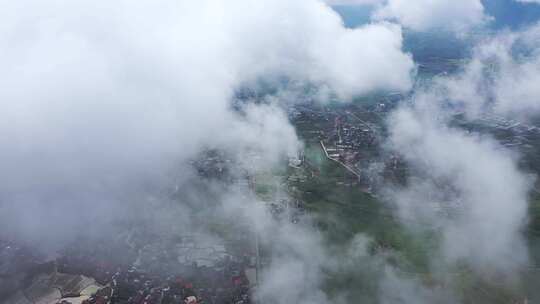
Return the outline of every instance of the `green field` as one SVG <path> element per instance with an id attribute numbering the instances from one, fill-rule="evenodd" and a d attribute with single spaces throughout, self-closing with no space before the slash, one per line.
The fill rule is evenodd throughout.
<path id="1" fill-rule="evenodd" d="M 299 190 L 295 193 L 305 202 L 307 209 L 315 219 L 315 224 L 322 233 L 329 248 L 338 252 L 344 252 L 354 237 L 360 234 L 368 236 L 370 240 L 369 251 L 372 255 L 383 256 L 386 263 L 393 266 L 404 277 L 417 280 L 428 286 L 451 288 L 461 299 L 464 303 L 513 303 L 525 295 L 532 299 L 540 299 L 537 288 L 531 285 L 540 280 L 538 271 L 525 272 L 512 286 L 501 286 L 494 282 L 487 282 L 474 275 L 472 271 L 463 265 L 446 266 L 446 273 L 433 274 L 430 264 L 439 242 L 439 236 L 436 230 L 424 227 L 416 231 L 412 230 L 410 223 L 405 227 L 401 221 L 396 218 L 393 207 L 368 194 L 364 193 L 357 187 L 350 187 L 339 184 L 347 177 L 346 170 L 334 162 L 327 160 L 319 145 L 313 141 L 306 146 L 306 158 L 312 167 L 318 170 L 319 174 L 313 177 L 307 172 L 298 173 L 291 168 L 289 174 L 301 174 L 309 176 L 305 182 L 293 184 Z M 339 273 L 329 272 L 326 288 L 330 294 L 342 295 L 346 292 L 346 297 L 354 303 L 361 299 L 363 303 L 376 303 L 378 294 L 377 277 L 381 275 L 382 270 L 371 261 L 360 261 L 355 268 L 349 269 L 341 269 Z M 540 196 L 531 201 L 531 222 L 527 233 L 531 251 L 532 264 L 540 265 Z"/>

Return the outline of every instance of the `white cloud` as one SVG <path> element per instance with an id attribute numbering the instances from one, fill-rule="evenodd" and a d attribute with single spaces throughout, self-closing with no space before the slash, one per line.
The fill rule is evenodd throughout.
<path id="1" fill-rule="evenodd" d="M 494 270 L 510 273 L 527 263 L 527 250 L 521 231 L 527 220 L 528 192 L 531 186 L 529 178 L 518 169 L 516 156 L 489 137 L 470 134 L 463 130 L 448 127 L 451 109 L 462 111 L 467 119 L 475 119 L 492 113 L 522 120 L 539 114 L 540 108 L 540 92 L 536 84 L 540 79 L 540 26 L 536 25 L 519 32 L 504 32 L 488 38 L 475 48 L 471 59 L 464 66 L 462 71 L 450 76 L 439 76 L 413 96 L 414 106 L 401 108 L 393 114 L 390 126 L 392 143 L 396 151 L 405 156 L 415 170 L 414 179 L 406 189 L 395 196 L 403 217 L 426 220 L 442 230 L 444 238 L 440 254 L 449 261 L 467 260 L 478 272 L 493 274 Z M 444 216 L 448 210 L 452 216 Z"/>
<path id="2" fill-rule="evenodd" d="M 409 89 L 414 65 L 410 55 L 403 53 L 400 26 L 382 23 L 351 30 L 344 27 L 338 15 L 321 1 L 265 0 L 261 1 L 221 0 L 182 1 L 170 0 L 107 1 L 23 0 L 4 4 L 0 14 L 0 88 L 0 148 L 0 232 L 50 244 L 75 237 L 80 230 L 104 233 L 111 221 L 142 217 L 168 232 L 174 223 L 182 228 L 189 227 L 192 213 L 188 203 L 194 201 L 197 210 L 210 199 L 223 202 L 223 216 L 235 223 L 242 220 L 267 229 L 257 230 L 263 237 L 277 240 L 271 246 L 280 249 L 259 290 L 262 297 L 282 303 L 315 301 L 326 302 L 326 296 L 320 287 L 323 279 L 322 268 L 329 261 L 320 239 L 310 225 L 297 226 L 272 223 L 261 202 L 254 201 L 245 188 L 232 196 L 226 188 L 213 193 L 210 185 L 201 192 L 181 183 L 191 177 L 188 162 L 206 148 L 221 148 L 242 162 L 238 172 L 272 164 L 282 156 L 295 153 L 300 144 L 283 110 L 275 105 L 249 104 L 239 111 L 231 110 L 235 89 L 261 79 L 289 79 L 296 83 L 311 83 L 335 92 L 345 98 L 379 89 Z M 170 202 L 162 189 L 172 184 L 181 186 L 179 202 Z M 254 150 L 259 153 L 255 163 L 243 160 Z M 307 272 L 303 275 L 290 272 L 298 269 Z M 287 299 L 275 293 L 276 287 Z M 243 215 L 233 204 L 246 211 Z"/>
<path id="3" fill-rule="evenodd" d="M 376 24 L 354 30 L 346 29 L 336 13 L 320 1 L 267 0 L 263 1 L 219 0 L 185 1 L 164 0 L 114 1 L 23 0 L 4 4 L 0 14 L 0 64 L 3 68 L 0 72 L 0 144 L 2 148 L 0 182 L 2 221 L 29 233 L 67 232 L 61 219 L 84 210 L 86 222 L 121 214 L 122 204 L 145 199 L 141 191 L 161 182 L 206 147 L 221 147 L 239 156 L 251 148 L 264 152 L 261 159 L 274 160 L 299 148 L 298 141 L 282 110 L 274 106 L 250 106 L 243 115 L 230 110 L 235 88 L 258 79 L 286 77 L 299 82 L 310 82 L 327 87 L 345 97 L 378 89 L 408 89 L 411 84 L 412 58 L 401 51 L 402 36 L 398 25 Z M 76 220 L 68 225 L 79 225 Z"/>
<path id="4" fill-rule="evenodd" d="M 451 77 L 441 77 L 435 82 L 438 89 L 445 91 L 452 102 L 461 106 L 470 117 L 475 117 L 487 111 L 501 115 L 524 119 L 536 115 L 540 112 L 540 88 L 536 85 L 540 79 L 540 26 L 536 25 L 519 32 L 508 32 L 499 34 L 484 41 L 475 48 L 472 58 L 464 67 L 463 72 Z"/>
<path id="5" fill-rule="evenodd" d="M 372 20 L 388 20 L 397 22 L 406 27 L 418 31 L 427 31 L 437 29 L 450 30 L 462 34 L 473 27 L 480 26 L 487 22 L 491 18 L 486 13 L 481 0 L 325 0 L 330 5 L 358 5 L 369 6 L 373 7 Z"/>
<path id="6" fill-rule="evenodd" d="M 528 263 L 528 250 L 522 231 L 527 222 L 528 193 L 531 187 L 531 178 L 518 169 L 518 156 L 487 135 L 482 135 L 451 127 L 450 121 L 457 110 L 464 114 L 466 121 L 493 114 L 519 120 L 537 116 L 540 110 L 540 92 L 536 84 L 540 79 L 540 26 L 536 25 L 519 32 L 503 32 L 487 38 L 476 46 L 470 60 L 464 64 L 462 71 L 437 77 L 417 90 L 410 106 L 403 106 L 394 112 L 390 121 L 391 143 L 396 153 L 402 154 L 411 166 L 411 179 L 406 187 L 392 196 L 398 206 L 402 218 L 427 223 L 439 230 L 443 237 L 440 255 L 434 257 L 435 264 L 441 265 L 440 260 L 452 263 L 465 261 L 480 274 L 492 275 L 498 272 L 515 275 L 520 268 Z"/>
<path id="7" fill-rule="evenodd" d="M 393 113 L 390 125 L 392 145 L 397 152 L 404 156 L 412 167 L 413 179 L 407 188 L 395 194 L 395 199 L 404 219 L 430 223 L 442 232 L 443 240 L 440 254 L 449 262 L 468 261 L 470 266 L 483 274 L 493 274 L 500 270 L 510 274 L 527 263 L 527 250 L 521 231 L 527 220 L 527 197 L 530 184 L 527 176 L 520 172 L 513 155 L 490 138 L 469 134 L 462 130 L 447 127 L 444 119 L 440 120 L 445 114 L 443 109 L 437 106 L 443 97 L 431 94 L 417 96 L 415 106 L 410 108 L 404 107 Z"/>
<path id="8" fill-rule="evenodd" d="M 385 4 L 379 7 L 373 15 L 376 20 L 386 19 L 395 20 L 404 26 L 415 30 L 422 31 L 440 28 L 461 32 L 475 26 L 481 25 L 488 19 L 485 14 L 483 5 L 480 0 L 387 0 Z"/>

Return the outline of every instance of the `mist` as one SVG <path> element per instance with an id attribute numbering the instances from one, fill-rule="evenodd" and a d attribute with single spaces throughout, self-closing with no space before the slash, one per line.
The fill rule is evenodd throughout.
<path id="1" fill-rule="evenodd" d="M 406 161 L 410 169 L 408 184 L 399 186 L 391 185 L 383 190 L 391 204 L 395 205 L 402 220 L 412 231 L 433 231 L 437 236 L 438 242 L 431 257 L 431 266 L 435 272 L 442 272 L 443 277 L 460 269 L 464 265 L 486 280 L 496 281 L 502 284 L 518 284 L 520 275 L 531 265 L 526 233 L 530 218 L 528 212 L 533 184 L 538 178 L 522 165 L 522 150 L 506 145 L 489 132 L 476 131 L 475 124 L 498 117 L 504 121 L 529 127 L 531 122 L 538 114 L 538 95 L 533 84 L 537 74 L 537 24 L 518 32 L 504 32 L 486 36 L 473 49 L 472 55 L 457 73 L 448 75 L 442 74 L 427 82 L 419 82 L 412 96 L 391 114 L 387 122 L 389 130 L 388 149 L 401 155 Z"/>
<path id="2" fill-rule="evenodd" d="M 528 248 L 522 232 L 528 221 L 528 196 L 535 178 L 519 168 L 520 153 L 502 146 L 494 137 L 467 131 L 452 125 L 454 110 L 471 121 L 488 113 L 528 119 L 538 111 L 537 90 L 533 80 L 538 78 L 538 27 L 491 36 L 480 42 L 460 72 L 455 75 L 440 75 L 427 84 L 416 82 L 417 68 L 410 54 L 403 51 L 403 28 L 420 31 L 444 28 L 461 34 L 490 21 L 480 1 L 446 2 L 354 1 L 376 7 L 370 23 L 353 29 L 346 28 L 340 16 L 329 5 L 350 1 L 286 0 L 114 1 L 2 1 L 0 33 L 0 222 L 0 236 L 35 245 L 52 257 L 58 249 L 84 235 L 111 236 L 119 225 L 134 222 L 159 235 L 173 235 L 182 231 L 196 232 L 208 238 L 220 238 L 212 221 L 229 223 L 242 234 L 256 236 L 269 251 L 268 263 L 254 296 L 265 303 L 350 303 L 352 291 L 328 290 L 327 282 L 341 273 L 368 278 L 378 303 L 459 303 L 460 297 L 450 289 L 458 283 L 448 274 L 464 265 L 486 281 L 501 276 L 512 282 L 529 263 Z M 437 284 L 429 284 L 417 274 L 406 273 L 394 261 L 403 257 L 392 249 L 373 253 L 373 236 L 359 233 L 343 247 L 333 247 L 316 225 L 316 218 L 306 215 L 299 224 L 273 218 L 249 185 L 249 178 L 282 165 L 290 157 L 297 157 L 305 147 L 290 121 L 287 105 L 305 97 L 313 102 L 355 102 L 356 97 L 395 90 L 409 97 L 392 112 L 384 124 L 389 133 L 385 149 L 402 157 L 411 169 L 407 185 L 386 185 L 377 195 L 386 204 L 390 204 L 405 230 L 436 230 L 438 238 L 428 264 Z M 201 178 L 192 164 L 209 151 L 218 151 L 227 156 L 228 183 Z M 277 86 L 280 92 L 259 98 L 239 99 L 237 91 L 263 83 Z M 281 184 L 276 191 L 286 199 L 292 199 Z M 515 53 L 516 45 L 525 49 Z"/>

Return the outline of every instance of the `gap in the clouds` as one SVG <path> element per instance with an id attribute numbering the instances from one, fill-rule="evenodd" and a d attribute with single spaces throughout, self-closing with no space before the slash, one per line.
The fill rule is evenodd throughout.
<path id="1" fill-rule="evenodd" d="M 346 26 L 352 28 L 365 24 L 370 22 L 370 18 L 372 11 L 372 7 L 365 5 L 337 5 L 332 7 L 342 18 Z"/>
<path id="2" fill-rule="evenodd" d="M 540 5 L 533 3 L 526 3 L 509 0 L 484 0 L 483 3 L 488 14 L 494 17 L 495 19 L 491 26 L 495 29 L 501 29 L 506 28 L 515 29 L 519 29 L 537 22 L 540 20 Z"/>
<path id="3" fill-rule="evenodd" d="M 403 46 L 404 51 L 412 54 L 414 60 L 419 66 L 419 73 L 431 76 L 441 73 L 455 70 L 455 62 L 469 56 L 475 36 L 461 37 L 456 37 L 456 35 L 448 31 L 440 31 L 420 32 L 404 29 L 403 36 L 404 39 Z M 350 28 L 358 27 L 370 23 L 370 17 L 372 10 L 371 6 L 361 5 L 340 5 L 332 7 L 342 18 L 346 26 Z"/>
<path id="4" fill-rule="evenodd" d="M 404 29 L 404 50 L 412 54 L 415 61 L 419 66 L 420 76 L 424 75 L 431 76 L 442 73 L 456 70 L 456 65 L 459 61 L 470 57 L 472 48 L 476 42 L 491 33 L 505 29 L 518 30 L 540 21 L 540 5 L 535 3 L 525 3 L 512 0 L 482 0 L 486 13 L 494 18 L 483 27 L 467 34 L 458 36 L 454 33 L 442 30 L 434 30 L 427 32 L 420 32 Z M 373 6 L 365 5 L 337 5 L 332 7 L 341 17 L 345 25 L 350 28 L 359 27 L 370 23 Z"/>

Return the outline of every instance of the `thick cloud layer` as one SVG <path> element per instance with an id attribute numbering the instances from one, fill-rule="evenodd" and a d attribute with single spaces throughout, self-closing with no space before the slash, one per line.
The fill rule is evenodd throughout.
<path id="1" fill-rule="evenodd" d="M 171 232 L 175 227 L 183 230 L 193 226 L 191 215 L 210 201 L 220 201 L 224 210 L 214 210 L 224 219 L 248 223 L 264 239 L 270 240 L 276 254 L 261 283 L 257 296 L 278 303 L 326 303 L 328 297 L 321 289 L 324 278 L 321 270 L 333 261 L 325 251 L 320 237 L 310 226 L 275 223 L 266 212 L 262 203 L 251 197 L 247 189 L 234 190 L 206 185 L 193 186 L 188 162 L 206 148 L 219 148 L 237 160 L 239 172 L 268 168 L 283 156 L 295 154 L 301 145 L 283 110 L 273 103 L 248 104 L 232 110 L 236 88 L 261 80 L 286 80 L 296 84 L 312 84 L 345 99 L 379 89 L 408 90 L 412 85 L 413 59 L 401 50 L 402 39 L 400 26 L 384 23 L 375 24 L 352 30 L 344 27 L 338 15 L 323 2 L 312 0 L 221 1 L 217 0 L 187 1 L 40 1 L 24 0 L 2 3 L 0 32 L 0 114 L 0 145 L 3 151 L 0 162 L 0 234 L 53 245 L 76 236 L 80 229 L 103 234 L 111 221 L 133 219 L 153 222 L 153 229 Z M 181 204 L 169 201 L 163 189 L 174 185 Z"/>
<path id="2" fill-rule="evenodd" d="M 282 156 L 295 154 L 300 144 L 282 109 L 274 104 L 248 104 L 237 111 L 230 109 L 236 88 L 262 79 L 279 80 L 286 79 L 297 84 L 313 84 L 344 99 L 381 89 L 409 90 L 414 66 L 410 56 L 402 52 L 401 26 L 384 22 L 347 30 L 338 15 L 321 1 L 259 0 L 141 1 L 19 1 L 3 2 L 0 29 L 0 147 L 0 232 L 18 233 L 31 238 L 53 238 L 73 236 L 75 226 L 99 227 L 103 222 L 124 217 L 126 210 L 148 210 L 162 186 L 190 177 L 186 164 L 205 148 L 222 148 L 241 161 L 239 170 L 252 170 L 273 164 Z M 442 226 L 444 242 L 441 252 L 448 261 L 465 260 L 478 266 L 479 271 L 514 270 L 527 259 L 519 231 L 524 221 L 528 180 L 516 168 L 514 158 L 491 140 L 475 137 L 449 128 L 433 117 L 442 113 L 438 107 L 429 108 L 420 102 L 416 107 L 397 110 L 391 121 L 392 143 L 420 173 L 421 182 L 399 193 L 397 200 L 403 217 L 422 217 Z M 273 239 L 277 255 L 264 277 L 258 296 L 280 303 L 325 303 L 332 299 L 321 290 L 326 270 L 344 266 L 350 256 L 332 257 L 312 226 L 279 225 L 271 221 L 254 198 L 245 199 L 246 191 L 222 194 L 221 200 L 226 201 L 222 216 L 248 221 L 264 238 Z M 457 30 L 482 23 L 486 19 L 480 1 L 407 2 L 390 0 L 378 8 L 377 20 L 395 20 L 411 29 L 421 30 L 449 25 Z M 417 298 L 416 303 L 438 302 L 435 295 L 415 281 L 403 282 L 392 270 L 382 275 L 388 290 L 382 297 L 384 304 Z M 452 220 L 420 207 L 435 200 L 438 205 L 462 205 L 462 214 Z M 475 91 L 463 98 L 454 98 L 451 78 L 440 80 L 452 99 L 475 104 L 479 94 Z M 535 75 L 536 65 L 524 67 L 520 61 L 508 59 L 515 74 Z M 189 223 L 189 209 L 172 213 Z M 438 102 L 442 95 L 429 93 L 427 98 Z M 526 81 L 516 78 L 523 87 L 518 92 L 527 92 Z M 449 190 L 438 188 L 437 180 L 443 180 Z M 246 158 L 254 150 L 260 156 L 254 160 Z M 204 201 L 195 192 L 193 201 Z M 358 250 L 365 255 L 366 245 Z"/>
<path id="3" fill-rule="evenodd" d="M 241 84 L 263 78 L 287 77 L 292 80 L 326 86 L 344 98 L 378 89 L 409 89 L 412 59 L 401 51 L 402 36 L 398 25 L 375 24 L 354 30 L 345 29 L 339 16 L 320 1 L 223 1 L 215 0 L 193 1 L 40 1 L 24 0 L 14 2 L 4 1 L 0 15 L 0 66 L 0 100 L 0 144 L 2 148 L 0 182 L 3 223 L 19 223 L 15 227 L 34 232 L 75 213 L 86 213 L 91 217 L 105 217 L 120 202 L 141 199 L 140 190 L 161 182 L 205 147 L 221 147 L 239 155 L 252 148 L 262 153 L 261 159 L 275 160 L 281 155 L 294 153 L 300 145 L 283 112 L 274 106 L 252 106 L 239 113 L 232 111 L 230 106 L 234 91 Z"/>

